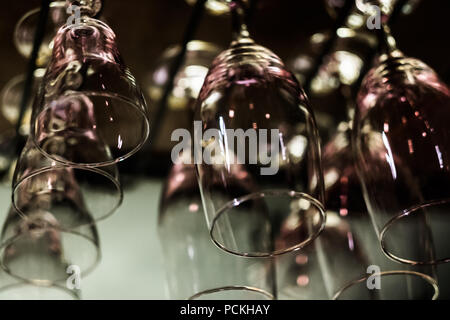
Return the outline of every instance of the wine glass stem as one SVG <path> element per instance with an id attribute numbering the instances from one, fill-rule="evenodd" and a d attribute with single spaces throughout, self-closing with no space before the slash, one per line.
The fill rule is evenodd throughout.
<path id="1" fill-rule="evenodd" d="M 247 18 L 247 14 L 246 10 L 245 5 L 242 0 L 235 0 L 230 2 L 230 9 L 232 16 L 232 23 L 233 41 L 238 41 L 242 39 L 246 39 L 250 38 L 246 22 Z"/>
<path id="2" fill-rule="evenodd" d="M 397 52 L 398 50 L 395 39 L 391 33 L 391 31 L 387 23 L 383 22 L 378 34 L 379 39 L 382 53 L 384 53 L 388 55 L 388 56 L 392 56 L 394 52 Z"/>

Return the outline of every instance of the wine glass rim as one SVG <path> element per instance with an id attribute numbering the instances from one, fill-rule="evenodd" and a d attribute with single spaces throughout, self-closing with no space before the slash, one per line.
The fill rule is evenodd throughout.
<path id="1" fill-rule="evenodd" d="M 100 175 L 107 179 L 107 181 L 111 182 L 115 189 L 118 194 L 118 199 L 114 206 L 111 207 L 106 213 L 99 216 L 92 216 L 92 223 L 82 224 L 73 228 L 84 226 L 95 225 L 99 221 L 105 219 L 111 215 L 119 208 L 123 201 L 123 190 L 118 179 L 107 172 L 99 168 L 80 167 L 76 167 L 65 165 L 59 165 L 57 166 L 48 166 L 39 169 L 23 177 L 14 183 L 12 195 L 11 194 L 13 208 L 21 217 L 26 219 L 27 217 L 26 213 L 20 209 L 16 202 L 16 192 L 20 187 L 23 182 L 38 175 L 55 170 L 70 168 L 74 170 L 78 170 L 87 171 Z"/>
<path id="2" fill-rule="evenodd" d="M 133 147 L 129 152 L 123 155 L 104 162 L 84 163 L 80 163 L 58 158 L 50 154 L 43 149 L 36 140 L 36 123 L 40 115 L 52 108 L 49 102 L 42 110 L 38 112 L 34 118 L 33 126 L 30 131 L 31 138 L 35 147 L 46 157 L 61 164 L 76 168 L 95 168 L 113 165 L 130 157 L 140 150 L 147 140 L 150 132 L 150 126 L 148 117 L 145 111 L 146 107 L 145 104 L 138 104 L 123 96 L 112 92 L 105 93 L 92 91 L 72 91 L 64 95 L 64 97 L 69 97 L 72 95 L 83 95 L 89 97 L 106 97 L 119 100 L 138 111 L 145 123 L 145 131 L 140 142 Z"/>
<path id="3" fill-rule="evenodd" d="M 199 297 L 212 294 L 225 291 L 247 291 L 259 294 L 264 296 L 268 298 L 268 300 L 275 300 L 274 296 L 270 293 L 262 289 L 256 288 L 257 287 L 243 286 L 234 285 L 230 286 L 227 286 L 210 289 L 204 290 L 199 292 L 187 299 L 190 300 L 194 300 L 199 298 Z"/>
<path id="4" fill-rule="evenodd" d="M 270 257 L 276 256 L 291 252 L 296 251 L 308 245 L 318 237 L 325 227 L 326 221 L 326 212 L 322 203 L 313 197 L 303 192 L 299 192 L 291 190 L 269 189 L 251 193 L 228 202 L 218 210 L 211 224 L 210 231 L 210 236 L 215 245 L 226 252 L 235 255 L 249 258 L 253 257 L 257 258 Z M 214 231 L 217 220 L 228 210 L 246 201 L 255 199 L 276 196 L 287 196 L 306 199 L 315 206 L 318 210 L 320 222 L 319 223 L 320 225 L 314 233 L 301 242 L 290 247 L 269 252 L 243 252 L 232 250 L 228 248 L 215 239 L 214 235 Z"/>
<path id="5" fill-rule="evenodd" d="M 386 239 L 386 235 L 391 227 L 397 222 L 414 214 L 417 213 L 417 210 L 422 208 L 427 207 L 438 205 L 450 202 L 450 198 L 444 198 L 442 199 L 427 201 L 404 210 L 399 214 L 391 218 L 384 226 L 379 235 L 381 248 L 384 254 L 393 261 L 398 262 L 405 264 L 412 265 L 433 265 L 450 262 L 450 257 L 447 257 L 438 259 L 434 259 L 430 261 L 419 261 L 411 259 L 403 258 L 391 252 L 387 247 Z"/>
<path id="6" fill-rule="evenodd" d="M 439 287 L 437 281 L 433 278 L 425 274 L 419 272 L 407 270 L 394 270 L 390 271 L 376 272 L 358 279 L 351 281 L 344 286 L 336 292 L 332 298 L 332 300 L 337 300 L 345 291 L 353 286 L 366 281 L 370 277 L 382 277 L 403 275 L 412 276 L 418 277 L 426 281 L 426 282 L 433 287 L 434 293 L 430 300 L 436 300 L 439 296 Z"/>
<path id="7" fill-rule="evenodd" d="M 7 239 L 0 244 L 0 268 L 12 277 L 30 284 L 38 286 L 43 286 L 48 287 L 57 285 L 57 284 L 66 280 L 66 278 L 56 279 L 57 280 L 41 279 L 33 279 L 21 276 L 17 274 L 12 270 L 4 263 L 3 254 L 7 246 L 13 243 L 24 236 L 20 234 L 11 237 Z M 99 244 L 99 240 L 96 231 L 93 238 L 90 237 L 78 231 L 73 229 L 69 229 L 61 227 L 55 227 L 51 226 L 49 227 L 45 227 L 45 229 L 53 229 L 63 233 L 70 234 L 77 236 L 91 243 L 95 249 L 95 259 L 90 263 L 88 267 L 80 272 L 80 276 L 83 277 L 91 273 L 99 264 L 101 260 L 101 253 Z"/>
<path id="8" fill-rule="evenodd" d="M 32 283 L 28 281 L 21 281 L 21 282 L 9 284 L 0 288 L 0 294 L 3 292 L 7 291 L 12 289 L 13 290 L 17 288 L 31 286 L 36 288 L 51 289 L 55 289 L 61 292 L 63 292 L 69 296 L 70 296 L 75 300 L 80 300 L 80 296 L 79 295 L 75 290 L 71 290 L 67 288 L 56 283 L 53 283 L 49 285 L 37 285 Z"/>

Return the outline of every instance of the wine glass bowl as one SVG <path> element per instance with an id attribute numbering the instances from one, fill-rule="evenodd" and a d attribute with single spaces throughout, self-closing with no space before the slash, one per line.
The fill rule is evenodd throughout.
<path id="1" fill-rule="evenodd" d="M 59 222 L 62 226 L 68 229 L 74 228 L 87 224 L 91 224 L 95 221 L 103 219 L 112 214 L 122 202 L 123 194 L 118 178 L 117 168 L 113 166 L 98 168 L 77 168 L 59 164 L 43 156 L 29 139 L 17 162 L 13 180 L 13 192 L 12 197 L 13 205 L 19 215 L 26 218 L 36 210 L 45 210 L 51 213 Z M 55 148 L 59 144 L 55 143 Z"/>
<path id="2" fill-rule="evenodd" d="M 15 211 L 11 209 L 3 226 L 1 237 L 0 253 L 1 267 L 7 273 L 17 279 L 41 286 L 50 286 L 66 280 L 68 276 L 67 267 L 73 264 L 78 266 L 82 275 L 86 275 L 95 268 L 100 259 L 99 242 L 96 226 L 91 224 L 75 229 L 69 230 L 62 228 L 60 223 L 51 213 L 44 210 L 36 210 L 25 219 L 21 218 Z"/>

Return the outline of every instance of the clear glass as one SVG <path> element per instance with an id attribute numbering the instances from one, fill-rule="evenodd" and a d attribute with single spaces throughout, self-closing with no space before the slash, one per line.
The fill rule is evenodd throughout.
<path id="1" fill-rule="evenodd" d="M 0 254 L 1 266 L 4 271 L 15 278 L 40 286 L 49 286 L 60 283 L 64 283 L 70 275 L 66 270 L 71 264 L 79 267 L 82 277 L 92 271 L 100 260 L 100 253 L 98 233 L 95 225 L 90 223 L 78 228 L 69 230 L 62 227 L 60 223 L 51 212 L 41 209 L 29 214 L 26 219 L 22 219 L 15 211 L 11 209 L 3 226 L 1 235 Z"/>
<path id="2" fill-rule="evenodd" d="M 351 282 L 337 292 L 333 298 L 335 300 L 425 300 L 436 300 L 439 295 L 439 289 L 435 280 L 428 276 L 421 273 L 410 271 L 388 271 L 386 272 L 374 273 Z M 372 280 L 368 277 L 379 277 L 382 290 L 376 291 L 368 289 L 367 282 Z M 415 296 L 411 288 L 420 287 L 422 288 L 420 295 Z"/>
<path id="3" fill-rule="evenodd" d="M 450 246 L 442 241 L 436 242 L 435 239 L 445 238 L 450 222 L 450 203 L 449 198 L 450 168 L 448 154 L 450 147 L 450 138 L 448 123 L 450 119 L 450 92 L 447 86 L 439 80 L 434 71 L 420 61 L 397 54 L 381 58 L 380 63 L 369 72 L 362 85 L 357 100 L 357 109 L 354 122 L 354 143 L 358 170 L 363 186 L 365 200 L 380 239 L 383 250 L 390 258 L 403 263 L 414 264 L 432 264 L 450 261 Z"/>
<path id="4" fill-rule="evenodd" d="M 383 253 L 364 202 L 363 195 L 352 156 L 352 149 L 350 140 L 351 128 L 345 121 L 339 127 L 338 134 L 324 147 L 323 162 L 327 216 L 326 227 L 319 237 L 308 246 L 299 251 L 278 257 L 276 261 L 277 279 L 277 287 L 280 299 L 353 299 L 357 300 L 368 299 L 374 300 L 407 299 L 436 299 L 440 293 L 435 266 L 410 266 L 397 263 L 387 258 Z M 300 235 L 303 229 L 299 229 Z"/>
<path id="5" fill-rule="evenodd" d="M 0 289 L 0 300 L 80 300 L 80 296 L 76 292 L 69 290 L 62 286 L 53 285 L 51 286 L 39 286 L 35 285 L 25 282 L 20 282 L 22 283 L 7 285 L 3 285 Z"/>
<path id="6" fill-rule="evenodd" d="M 436 299 L 439 294 L 438 283 L 432 267 L 410 267 L 392 262 L 382 253 L 376 236 L 367 213 L 350 212 L 348 216 L 342 216 L 330 209 L 327 213 L 327 224 L 322 234 L 310 244 L 298 251 L 276 257 L 276 285 L 279 299 L 310 300 L 321 300 L 336 299 L 344 289 L 352 286 L 357 283 L 364 281 L 352 295 L 351 299 Z M 377 275 L 380 283 L 379 287 L 369 285 L 376 283 Z M 414 282 L 408 275 L 415 274 Z M 305 231 L 298 229 L 300 234 Z"/>
<path id="7" fill-rule="evenodd" d="M 51 59 L 43 80 L 44 85 L 39 95 L 33 115 L 31 136 L 36 145 L 43 154 L 55 161 L 79 167 L 93 167 L 110 165 L 129 157 L 142 147 L 149 133 L 149 123 L 146 103 L 136 81 L 124 64 L 117 49 L 115 34 L 107 25 L 100 21 L 83 15 L 80 24 L 65 25 L 58 32 L 54 39 L 54 46 Z M 77 93 L 87 98 L 79 110 L 65 97 Z M 87 146 L 93 140 L 91 135 L 95 136 L 95 144 L 105 145 L 105 153 L 90 153 Z M 47 143 L 50 138 L 67 142 L 64 148 L 55 149 Z M 74 155 L 78 156 L 75 160 Z"/>
<path id="8" fill-rule="evenodd" d="M 319 138 L 315 121 L 309 102 L 292 73 L 286 70 L 281 60 L 267 49 L 256 44 L 243 32 L 231 46 L 214 60 L 200 94 L 196 109 L 196 119 L 202 122 L 194 131 L 194 149 L 205 212 L 212 239 L 220 248 L 233 254 L 256 257 L 276 255 L 298 249 L 308 244 L 319 234 L 325 224 L 325 215 L 322 203 L 323 181 L 320 160 Z M 273 239 L 281 232 L 293 231 L 306 220 L 312 220 L 312 229 L 301 239 L 274 243 Z M 213 137 L 207 135 L 213 131 Z"/>
<path id="9" fill-rule="evenodd" d="M 330 279 L 334 280 L 333 298 L 370 299 L 436 299 L 440 291 L 436 284 L 442 284 L 446 281 L 438 276 L 434 266 L 410 266 L 397 263 L 387 258 L 382 251 L 369 214 L 366 208 L 360 183 L 354 161 L 351 140 L 351 123 L 344 122 L 339 125 L 337 135 L 324 147 L 323 162 L 327 216 L 327 227 L 319 240 L 326 244 L 322 248 L 326 249 L 323 259 L 328 270 L 334 271 L 336 275 L 331 274 Z M 337 258 L 343 254 L 334 253 L 327 241 L 328 228 L 334 225 L 335 234 L 341 234 L 341 250 L 334 250 L 338 252 L 346 252 L 344 248 L 355 253 L 355 259 L 351 260 L 351 256 L 347 255 L 346 264 L 355 265 L 352 269 L 348 267 L 343 268 L 343 263 Z M 381 284 L 379 288 L 369 288 L 368 284 L 374 284 L 377 278 Z M 340 241 L 336 240 L 332 242 L 336 245 Z"/>
<path id="10" fill-rule="evenodd" d="M 68 18 L 68 15 L 66 11 L 66 1 L 55 1 L 50 3 L 49 11 L 49 15 L 47 22 L 43 40 L 39 51 L 36 63 L 39 66 L 45 66 L 50 59 L 53 46 L 53 39 L 59 28 L 65 24 Z M 19 21 L 15 27 L 13 40 L 18 52 L 26 58 L 31 56 L 36 28 L 37 27 L 40 13 L 40 8 L 36 8 L 26 13 Z"/>
<path id="11" fill-rule="evenodd" d="M 164 187 L 159 208 L 159 216 L 158 231 L 164 255 L 169 294 L 171 299 L 200 299 L 265 300 L 274 298 L 273 285 L 274 279 L 273 258 L 257 258 L 249 259 L 228 254 L 215 246 L 211 241 L 205 221 L 194 165 L 190 164 L 184 164 L 180 160 L 172 168 Z"/>
<path id="12" fill-rule="evenodd" d="M 14 207 L 20 216 L 27 218 L 37 210 L 46 210 L 65 228 L 70 229 L 106 218 L 118 208 L 122 201 L 123 196 L 122 189 L 118 180 L 118 171 L 115 165 L 98 168 L 77 168 L 60 164 L 42 155 L 29 138 L 18 160 L 14 174 L 12 199 Z M 63 148 L 67 141 L 56 140 L 52 143 L 54 148 Z M 90 148 L 88 152 L 95 153 L 94 146 L 85 145 Z"/>

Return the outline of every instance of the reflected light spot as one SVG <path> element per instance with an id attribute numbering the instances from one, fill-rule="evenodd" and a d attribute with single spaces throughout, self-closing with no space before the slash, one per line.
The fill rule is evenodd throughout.
<path id="1" fill-rule="evenodd" d="M 307 138 L 302 135 L 297 135 L 292 138 L 287 145 L 288 150 L 290 155 L 294 157 L 294 158 L 301 159 L 303 156 L 305 152 L 307 143 Z"/>
<path id="2" fill-rule="evenodd" d="M 214 105 L 221 97 L 222 96 L 220 92 L 215 91 L 204 101 L 204 105 Z"/>
<path id="3" fill-rule="evenodd" d="M 286 154 L 286 148 L 284 144 L 284 141 L 282 133 L 280 131 L 279 136 L 279 140 L 281 147 L 282 155 L 282 159 L 285 161 L 287 159 Z"/>
<path id="4" fill-rule="evenodd" d="M 360 74 L 360 71 L 363 65 L 363 60 L 354 54 L 346 51 L 339 51 L 334 54 L 339 62 L 339 73 L 341 82 L 345 84 L 351 84 L 357 80 Z"/>
<path id="5" fill-rule="evenodd" d="M 442 154 L 440 150 L 438 145 L 436 145 L 435 148 L 438 158 L 440 168 L 442 169 L 444 166 L 442 156 Z"/>
<path id="6" fill-rule="evenodd" d="M 297 255 L 295 260 L 297 264 L 302 265 L 304 265 L 308 263 L 308 256 L 304 254 L 300 254 L 298 255 Z"/>
<path id="7" fill-rule="evenodd" d="M 299 205 L 300 209 L 307 210 L 310 208 L 311 204 L 309 200 L 305 199 L 300 199 L 299 201 Z"/>
<path id="8" fill-rule="evenodd" d="M 189 211 L 192 212 L 197 212 L 199 208 L 199 205 L 196 203 L 191 203 L 189 206 Z"/>
<path id="9" fill-rule="evenodd" d="M 324 41 L 326 36 L 325 35 L 324 33 L 318 33 L 314 34 L 311 38 L 311 41 L 314 43 L 320 43 Z"/>
<path id="10" fill-rule="evenodd" d="M 185 176 L 183 173 L 180 173 L 175 176 L 175 180 L 178 182 L 182 182 L 184 180 Z"/>
<path id="11" fill-rule="evenodd" d="M 327 222 L 326 220 L 327 227 L 337 227 L 340 225 L 342 220 L 335 212 L 329 211 L 327 213 Z"/>
<path id="12" fill-rule="evenodd" d="M 349 26 L 355 29 L 360 27 L 364 24 L 365 20 L 363 16 L 359 14 L 351 14 L 349 17 L 347 22 Z"/>
<path id="13" fill-rule="evenodd" d="M 118 146 L 117 144 L 118 149 L 121 149 L 123 142 L 121 137 L 119 134 L 118 139 Z"/>
<path id="14" fill-rule="evenodd" d="M 410 154 L 414 153 L 413 143 L 411 139 L 408 139 L 408 144 L 409 152 Z"/>
<path id="15" fill-rule="evenodd" d="M 340 208 L 339 214 L 342 216 L 347 216 L 348 214 L 348 209 L 346 208 Z"/>
<path id="16" fill-rule="evenodd" d="M 259 82 L 255 79 L 247 79 L 245 80 L 239 80 L 235 81 L 237 84 L 244 85 L 248 87 L 252 84 L 255 84 Z"/>
<path id="17" fill-rule="evenodd" d="M 385 132 L 382 132 L 382 139 L 386 149 L 387 149 L 388 152 L 385 155 L 387 161 L 391 169 L 391 171 L 394 181 L 397 177 L 397 173 L 396 170 L 395 163 L 391 148 Z"/>
<path id="18" fill-rule="evenodd" d="M 353 236 L 351 232 L 347 232 L 347 235 L 349 248 L 352 252 L 354 249 L 354 243 Z"/>
<path id="19" fill-rule="evenodd" d="M 153 78 L 155 82 L 156 83 L 160 85 L 164 84 L 167 81 L 168 77 L 168 72 L 166 68 L 162 68 L 158 70 L 153 74 Z"/>
<path id="20" fill-rule="evenodd" d="M 230 118 L 234 118 L 235 111 L 231 109 L 229 112 L 229 116 Z"/>
<path id="21" fill-rule="evenodd" d="M 237 173 L 236 176 L 240 179 L 244 179 L 248 177 L 248 173 L 245 171 L 241 171 Z"/>
<path id="22" fill-rule="evenodd" d="M 265 117 L 266 119 L 270 119 L 270 114 L 268 113 L 266 113 Z"/>
<path id="23" fill-rule="evenodd" d="M 327 188 L 335 184 L 339 177 L 339 174 L 337 170 L 333 168 L 327 172 L 326 172 L 324 176 L 325 186 Z"/>
<path id="24" fill-rule="evenodd" d="M 303 287 L 307 286 L 309 283 L 309 277 L 306 275 L 300 275 L 299 277 L 298 275 L 297 281 L 297 285 Z"/>
<path id="25" fill-rule="evenodd" d="M 191 260 L 194 258 L 194 254 L 195 252 L 193 247 L 191 246 L 193 245 L 189 245 L 188 248 L 188 255 Z"/>

